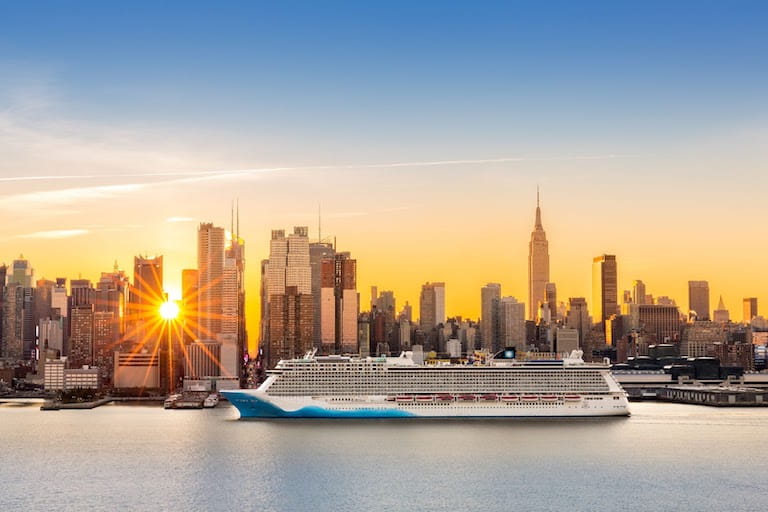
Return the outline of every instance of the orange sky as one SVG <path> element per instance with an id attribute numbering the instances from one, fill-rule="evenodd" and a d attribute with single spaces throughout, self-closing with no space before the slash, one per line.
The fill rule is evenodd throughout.
<path id="1" fill-rule="evenodd" d="M 581 295 L 591 301 L 591 258 L 604 252 L 617 254 L 620 290 L 631 288 L 632 279 L 642 279 L 653 296 L 669 295 L 687 309 L 687 280 L 709 280 L 713 310 L 721 293 L 733 319 L 741 320 L 741 298 L 757 295 L 762 312 L 768 305 L 768 279 L 765 269 L 768 241 L 758 235 L 766 220 L 765 209 L 750 189 L 730 194 L 710 187 L 659 187 L 656 182 L 620 187 L 592 176 L 586 185 L 584 179 L 556 180 L 501 164 L 445 165 L 439 179 L 419 175 L 419 167 L 379 174 L 378 170 L 272 173 L 110 190 L 82 190 L 47 196 L 41 204 L 26 196 L 31 207 L 25 216 L 8 225 L 0 249 L 7 264 L 22 251 L 36 270 L 36 277 L 98 278 L 99 272 L 110 270 L 115 260 L 130 273 L 134 254 L 164 254 L 166 286 L 173 296 L 179 294 L 181 269 L 196 266 L 196 222 L 210 221 L 228 228 L 230 198 L 240 196 L 241 234 L 246 241 L 248 326 L 252 345 L 257 339 L 259 260 L 268 256 L 269 230 L 309 224 L 311 239 L 317 236 L 317 198 L 323 198 L 323 236 L 336 236 L 339 250 L 349 250 L 358 261 L 358 288 L 363 308 L 368 305 L 371 285 L 394 290 L 399 310 L 408 299 L 417 315 L 420 285 L 427 281 L 446 281 L 448 314 L 479 317 L 480 289 L 486 282 L 501 282 L 503 293 L 527 302 L 527 250 L 534 218 L 536 181 L 541 183 L 543 222 L 550 243 L 551 279 L 557 283 L 559 300 Z M 635 164 L 617 159 L 589 163 L 604 177 L 617 167 Z M 374 186 L 357 183 L 365 176 Z M 583 162 L 573 161 L 568 166 L 583 167 Z M 78 230 L 74 234 L 54 230 Z M 349 188 L 335 187 L 350 182 Z"/>

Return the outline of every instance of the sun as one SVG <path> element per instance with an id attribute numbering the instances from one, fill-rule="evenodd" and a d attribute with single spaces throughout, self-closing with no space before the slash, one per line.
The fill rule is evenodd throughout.
<path id="1" fill-rule="evenodd" d="M 174 301 L 168 301 L 161 304 L 159 308 L 159 313 L 161 317 L 165 320 L 172 320 L 176 319 L 179 314 L 180 310 L 178 304 Z"/>

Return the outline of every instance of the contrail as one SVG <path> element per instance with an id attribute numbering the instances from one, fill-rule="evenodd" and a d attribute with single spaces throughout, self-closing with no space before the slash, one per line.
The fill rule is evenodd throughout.
<path id="1" fill-rule="evenodd" d="M 291 166 L 225 170 L 184 171 L 170 172 L 153 172 L 105 174 L 53 175 L 0 177 L 0 182 L 52 181 L 121 178 L 187 178 L 191 181 L 218 177 L 223 178 L 230 178 L 268 172 L 345 169 L 365 169 L 415 167 L 431 167 L 435 166 L 506 163 L 596 160 L 605 160 L 627 158 L 638 158 L 633 155 L 619 155 L 610 154 L 606 155 L 530 157 L 509 157 L 474 159 L 441 160 L 379 163 L 344 164 L 331 164 L 308 166 Z"/>

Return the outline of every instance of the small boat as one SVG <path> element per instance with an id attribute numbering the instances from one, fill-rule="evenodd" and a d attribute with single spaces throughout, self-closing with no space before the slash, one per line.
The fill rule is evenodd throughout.
<path id="1" fill-rule="evenodd" d="M 181 398 L 181 394 L 171 394 L 165 399 L 164 404 L 164 408 L 167 409 L 175 408 L 176 402 Z"/>
<path id="2" fill-rule="evenodd" d="M 498 397 L 497 396 L 496 394 L 485 394 L 481 397 L 483 401 L 496 401 Z"/>
<path id="3" fill-rule="evenodd" d="M 396 402 L 401 403 L 412 403 L 414 400 L 413 396 L 409 395 L 401 395 L 396 397 Z"/>
<path id="4" fill-rule="evenodd" d="M 459 401 L 468 402 L 472 402 L 476 401 L 476 396 L 472 394 L 465 394 L 457 396 Z"/>
<path id="5" fill-rule="evenodd" d="M 579 395 L 566 395 L 565 394 L 564 399 L 566 402 L 576 402 L 581 401 L 582 397 Z"/>
<path id="6" fill-rule="evenodd" d="M 390 402 L 394 402 L 396 399 L 396 397 L 394 396 L 387 396 L 386 399 L 386 401 Z"/>
<path id="7" fill-rule="evenodd" d="M 416 397 L 416 401 L 419 402 L 423 403 L 428 402 L 433 402 L 435 398 L 431 395 L 419 395 L 417 396 Z"/>
<path id="8" fill-rule="evenodd" d="M 211 393 L 205 399 L 203 403 L 203 407 L 206 408 L 212 408 L 217 406 L 219 401 L 219 396 L 215 393 Z"/>
<path id="9" fill-rule="evenodd" d="M 520 397 L 516 395 L 502 395 L 501 400 L 504 402 L 518 402 L 520 399 Z"/>
<path id="10" fill-rule="evenodd" d="M 454 398 L 452 395 L 448 394 L 439 394 L 441 395 L 437 395 L 436 400 L 439 402 L 452 402 Z"/>
<path id="11" fill-rule="evenodd" d="M 555 395 L 542 395 L 540 398 L 542 402 L 557 402 L 559 398 Z"/>
<path id="12" fill-rule="evenodd" d="M 538 395 L 522 395 L 520 399 L 524 402 L 537 402 L 539 399 Z"/>

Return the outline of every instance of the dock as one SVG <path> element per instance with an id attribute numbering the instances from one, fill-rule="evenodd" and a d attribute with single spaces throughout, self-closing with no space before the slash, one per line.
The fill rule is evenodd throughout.
<path id="1" fill-rule="evenodd" d="M 40 410 L 45 411 L 70 410 L 89 410 L 109 403 L 118 402 L 149 402 L 158 403 L 163 401 L 163 398 L 149 397 L 105 397 L 100 399 L 86 402 L 79 402 L 65 403 L 55 399 L 47 400 L 41 405 Z"/>
<path id="2" fill-rule="evenodd" d="M 689 385 L 670 386 L 666 388 L 662 388 L 657 391 L 657 399 L 664 401 L 720 407 L 763 407 L 768 406 L 768 390 L 734 385 L 713 385 L 693 384 Z"/>

